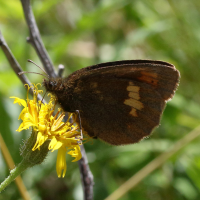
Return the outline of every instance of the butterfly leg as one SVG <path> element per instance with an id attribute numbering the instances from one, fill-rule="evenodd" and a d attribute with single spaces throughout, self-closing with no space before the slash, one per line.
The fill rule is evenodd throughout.
<path id="1" fill-rule="evenodd" d="M 81 135 L 81 139 L 83 139 L 82 127 L 80 114 L 79 110 L 76 110 L 77 115 L 78 113 L 79 123 Z"/>

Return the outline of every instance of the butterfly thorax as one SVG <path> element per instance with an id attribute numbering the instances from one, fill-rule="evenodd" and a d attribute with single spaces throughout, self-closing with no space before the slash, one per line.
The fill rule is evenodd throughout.
<path id="1" fill-rule="evenodd" d="M 73 91 L 73 87 L 70 87 L 70 84 L 63 78 L 49 78 L 49 80 L 44 79 L 43 84 L 45 87 L 47 91 L 55 95 L 57 98 L 58 103 L 59 103 L 64 110 L 65 111 L 69 112 L 73 112 L 76 110 L 72 107 L 75 107 L 71 104 L 73 104 L 73 97 L 72 95 Z"/>

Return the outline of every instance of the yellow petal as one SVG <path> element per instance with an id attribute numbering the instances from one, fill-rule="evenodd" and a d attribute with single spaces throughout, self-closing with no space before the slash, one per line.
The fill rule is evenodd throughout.
<path id="1" fill-rule="evenodd" d="M 73 157 L 75 157 L 75 159 L 71 162 L 75 162 L 81 159 L 82 158 L 81 149 L 80 151 L 80 146 L 78 145 L 77 144 L 74 148 L 74 150 L 72 150 L 69 152 L 67 153 Z"/>
<path id="2" fill-rule="evenodd" d="M 21 130 L 26 130 L 30 128 L 32 126 L 33 126 L 35 125 L 31 122 L 25 122 L 27 123 L 22 122 L 17 130 L 19 132 L 23 131 Z"/>
<path id="3" fill-rule="evenodd" d="M 25 107 L 20 114 L 19 116 L 19 120 L 20 119 L 24 121 L 30 121 L 34 122 L 32 115 L 28 112 L 27 113 L 27 109 Z"/>
<path id="4" fill-rule="evenodd" d="M 54 122 L 52 126 L 51 130 L 54 131 L 57 129 L 59 129 L 59 127 L 64 123 L 62 121 L 65 115 L 64 114 L 63 112 Z"/>
<path id="5" fill-rule="evenodd" d="M 67 168 L 66 161 L 66 149 L 62 147 L 58 149 L 57 160 L 56 165 L 56 169 L 58 177 L 60 178 L 62 174 L 63 179 L 66 173 Z"/>
<path id="6" fill-rule="evenodd" d="M 63 144 L 63 143 L 59 141 L 58 141 L 54 136 L 49 145 L 49 150 L 52 150 L 52 152 L 55 150 L 59 149 Z"/>
<path id="7" fill-rule="evenodd" d="M 32 147 L 32 151 L 36 150 L 37 148 L 40 149 L 40 147 L 48 138 L 49 137 L 44 135 L 40 132 L 38 132 L 37 136 L 37 140 L 33 148 Z"/>
<path id="8" fill-rule="evenodd" d="M 14 96 L 10 97 L 11 98 L 15 98 L 14 103 L 14 104 L 17 103 L 21 106 L 22 105 L 25 107 L 27 107 L 26 101 L 17 97 L 12 97 Z"/>
<path id="9" fill-rule="evenodd" d="M 29 112 L 32 117 L 33 121 L 36 123 L 38 123 L 38 107 L 36 103 L 37 102 L 35 102 L 32 100 L 30 100 L 29 105 Z"/>
<path id="10" fill-rule="evenodd" d="M 79 139 L 71 138 L 65 138 L 65 140 L 63 140 L 63 144 L 69 148 L 74 146 L 74 145 L 78 144 Z"/>
<path id="11" fill-rule="evenodd" d="M 21 119 L 23 120 L 24 116 L 28 111 L 27 107 L 26 109 L 25 107 L 21 112 L 18 118 L 18 120 Z"/>

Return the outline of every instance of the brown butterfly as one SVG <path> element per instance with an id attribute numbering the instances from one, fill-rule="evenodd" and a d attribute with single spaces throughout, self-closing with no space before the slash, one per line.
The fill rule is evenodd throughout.
<path id="1" fill-rule="evenodd" d="M 76 71 L 66 78 L 50 78 L 44 81 L 44 85 L 48 91 L 56 95 L 59 103 L 64 110 L 68 112 L 74 112 L 79 109 L 81 118 L 82 126 L 89 136 L 101 139 L 102 140 L 113 145 L 121 145 L 135 143 L 149 135 L 155 127 L 159 125 L 160 119 L 166 103 L 169 100 L 173 97 L 179 82 L 179 71 L 175 69 L 174 65 L 162 61 L 144 60 L 128 60 L 126 61 L 120 61 L 104 63 L 84 68 Z"/>

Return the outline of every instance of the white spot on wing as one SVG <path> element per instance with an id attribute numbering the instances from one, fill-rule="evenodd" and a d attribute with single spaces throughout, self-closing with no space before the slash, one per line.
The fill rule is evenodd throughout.
<path id="1" fill-rule="evenodd" d="M 131 98 L 138 100 L 140 99 L 139 93 L 129 92 L 128 96 Z"/>
<path id="2" fill-rule="evenodd" d="M 130 106 L 131 108 L 131 110 L 129 114 L 135 117 L 138 117 L 137 112 L 137 110 L 142 110 L 144 107 L 143 103 L 140 100 L 139 102 L 140 98 L 139 92 L 140 88 L 140 87 L 133 84 L 133 82 L 129 82 L 129 84 L 126 89 L 127 89 L 128 93 L 128 96 L 131 98 L 125 99 L 124 104 Z"/>
<path id="3" fill-rule="evenodd" d="M 129 114 L 130 114 L 135 117 L 138 117 L 137 113 L 135 108 L 132 108 Z"/>
<path id="4" fill-rule="evenodd" d="M 130 99 L 126 99 L 124 102 L 124 104 L 125 104 L 137 109 L 138 110 L 142 110 L 140 109 L 144 108 L 143 104 L 139 101 L 131 98 Z"/>
<path id="5" fill-rule="evenodd" d="M 137 86 L 130 86 L 130 84 L 127 88 L 127 91 L 134 92 L 139 92 L 139 87 Z"/>

